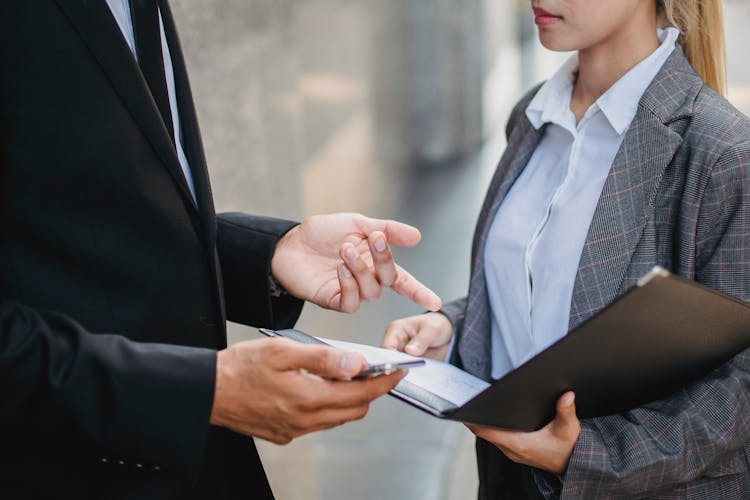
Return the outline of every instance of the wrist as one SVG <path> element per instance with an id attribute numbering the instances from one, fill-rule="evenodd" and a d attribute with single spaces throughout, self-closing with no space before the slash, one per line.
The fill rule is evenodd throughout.
<path id="1" fill-rule="evenodd" d="M 298 225 L 292 228 L 281 237 L 277 242 L 270 263 L 270 278 L 283 287 L 283 279 L 281 278 L 284 268 L 284 255 L 290 245 L 291 240 L 294 239 L 299 230 L 300 226 Z"/>
<path id="2" fill-rule="evenodd" d="M 434 312 L 429 312 L 427 315 L 427 320 L 431 327 L 439 333 L 435 340 L 433 347 L 446 350 L 453 344 L 454 338 L 454 330 L 453 325 L 449 318 L 443 313 L 439 311 Z"/>
<path id="3" fill-rule="evenodd" d="M 213 402 L 209 420 L 210 425 L 222 426 L 226 426 L 226 419 L 224 418 L 226 405 L 225 401 L 228 375 L 227 371 L 227 362 L 228 350 L 225 349 L 217 352 L 216 361 L 216 369 L 215 386 Z"/>
<path id="4" fill-rule="evenodd" d="M 440 311 L 431 311 L 426 313 L 430 318 L 433 323 L 444 335 L 448 335 L 452 334 L 453 330 L 453 324 L 448 316 L 444 312 Z"/>

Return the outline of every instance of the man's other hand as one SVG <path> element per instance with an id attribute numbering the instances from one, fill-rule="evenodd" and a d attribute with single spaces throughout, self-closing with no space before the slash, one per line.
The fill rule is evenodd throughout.
<path id="1" fill-rule="evenodd" d="M 228 428 L 239 433 L 264 439 L 279 444 L 285 444 L 302 435 L 340 425 L 346 422 L 363 418 L 367 413 L 370 402 L 391 390 L 406 373 L 402 372 L 360 380 L 349 380 L 368 365 L 362 356 L 325 346 L 311 346 L 299 344 L 286 339 L 273 338 L 237 343 L 218 353 L 215 396 L 210 419 L 211 424 Z"/>
<path id="2" fill-rule="evenodd" d="M 441 306 L 440 298 L 396 263 L 391 252 L 390 245 L 409 247 L 416 245 L 422 237 L 416 228 L 394 221 L 373 219 L 357 214 L 332 214 L 313 216 L 305 219 L 302 224 L 289 231 L 279 242 L 272 260 L 272 273 L 275 280 L 294 296 L 329 309 L 351 313 L 359 309 L 361 302 L 379 298 L 383 287 L 389 287 L 423 307 L 437 311 Z"/>

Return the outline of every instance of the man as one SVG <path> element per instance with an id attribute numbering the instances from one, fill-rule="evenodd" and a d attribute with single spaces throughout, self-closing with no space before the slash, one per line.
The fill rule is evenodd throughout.
<path id="1" fill-rule="evenodd" d="M 297 436 L 364 416 L 368 403 L 397 384 L 400 374 L 362 381 L 347 381 L 365 365 L 360 357 L 326 348 L 296 345 L 282 340 L 259 340 L 226 347 L 225 320 L 282 329 L 295 323 L 304 299 L 339 311 L 354 312 L 361 301 L 376 298 L 385 285 L 434 310 L 440 300 L 394 263 L 387 243 L 414 246 L 420 235 L 411 227 L 349 214 L 310 218 L 301 224 L 240 214 L 215 215 L 196 118 L 183 60 L 169 8 L 164 0 L 0 0 L 0 205 L 0 498 L 273 498 L 250 435 L 284 443 Z"/>

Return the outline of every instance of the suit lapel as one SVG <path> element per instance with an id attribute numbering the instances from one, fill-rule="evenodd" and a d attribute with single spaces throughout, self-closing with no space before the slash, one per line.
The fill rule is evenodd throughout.
<path id="1" fill-rule="evenodd" d="M 193 175 L 200 215 L 210 241 L 215 240 L 216 230 L 215 211 L 205 156 L 200 131 L 184 58 L 175 25 L 172 13 L 167 1 L 161 1 L 160 6 L 167 40 L 172 60 L 182 134 L 182 143 Z"/>
<path id="2" fill-rule="evenodd" d="M 182 144 L 192 172 L 201 221 L 202 225 L 205 229 L 207 245 L 214 253 L 211 263 L 216 279 L 216 290 L 220 305 L 218 312 L 221 318 L 221 340 L 226 346 L 226 313 L 224 291 L 222 280 L 220 263 L 218 255 L 215 251 L 216 245 L 217 227 L 216 218 L 206 161 L 199 127 L 185 62 L 171 9 L 166 0 L 159 2 L 166 36 L 172 61 L 182 134 Z"/>
<path id="3" fill-rule="evenodd" d="M 653 212 L 655 200 L 662 175 L 682 143 L 680 124 L 685 124 L 682 119 L 690 116 L 695 96 L 702 86 L 702 82 L 689 65 L 681 49 L 677 47 L 642 98 L 636 115 L 615 158 L 599 199 L 582 253 L 573 291 L 569 327 L 574 328 L 612 301 L 623 292 L 622 287 L 631 259 L 645 227 Z"/>
<path id="4" fill-rule="evenodd" d="M 195 210 L 194 202 L 169 135 L 156 105 L 141 74 L 139 67 L 106 3 L 101 0 L 94 1 L 78 0 L 55 0 L 83 40 L 151 145 L 173 178 L 183 196 L 185 203 Z"/>

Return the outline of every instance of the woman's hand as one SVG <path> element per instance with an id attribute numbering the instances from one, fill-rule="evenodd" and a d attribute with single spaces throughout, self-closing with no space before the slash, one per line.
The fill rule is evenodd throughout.
<path id="1" fill-rule="evenodd" d="M 400 351 L 416 356 L 422 356 L 442 360 L 446 357 L 453 332 L 452 325 L 446 316 L 441 313 L 433 312 L 397 320 L 391 323 L 387 329 L 382 343 L 383 347 Z"/>
<path id="2" fill-rule="evenodd" d="M 469 429 L 477 436 L 489 441 L 496 446 L 512 461 L 547 471 L 560 476 L 564 475 L 581 429 L 576 413 L 574 393 L 569 392 L 560 397 L 557 404 L 557 413 L 555 419 L 538 431 L 527 433 L 523 432 L 502 430 L 486 427 L 468 425 Z"/>

